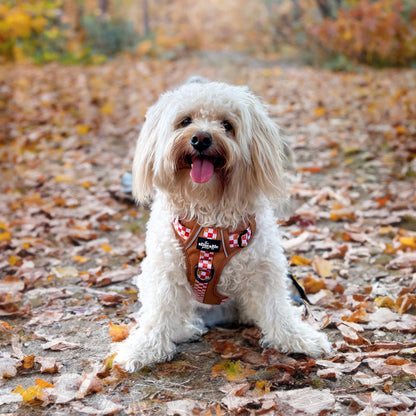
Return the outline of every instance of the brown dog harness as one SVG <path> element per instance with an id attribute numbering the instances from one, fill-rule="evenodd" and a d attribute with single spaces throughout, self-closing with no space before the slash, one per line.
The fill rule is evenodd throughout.
<path id="1" fill-rule="evenodd" d="M 187 222 L 175 219 L 171 222 L 176 235 L 183 249 L 186 258 L 187 274 L 187 278 L 194 292 L 194 296 L 199 302 L 213 305 L 223 303 L 229 299 L 221 295 L 217 292 L 216 287 L 220 278 L 223 268 L 229 260 L 243 248 L 248 245 L 255 232 L 256 224 L 254 216 L 248 218 L 248 221 L 243 225 L 241 230 L 237 230 L 230 233 L 228 230 L 221 228 L 202 227 L 197 224 L 196 220 Z"/>

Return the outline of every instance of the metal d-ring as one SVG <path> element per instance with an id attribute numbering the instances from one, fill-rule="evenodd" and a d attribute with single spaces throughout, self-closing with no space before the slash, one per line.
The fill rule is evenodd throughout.
<path id="1" fill-rule="evenodd" d="M 214 275 L 214 267 L 211 268 L 211 270 L 209 278 L 204 280 L 199 277 L 197 271 L 198 273 L 198 266 L 196 265 L 194 269 L 194 273 L 195 279 L 201 283 L 207 283 L 212 280 L 212 279 Z"/>
<path id="2" fill-rule="evenodd" d="M 240 248 L 243 248 L 242 241 L 242 237 L 249 232 L 248 231 L 247 229 L 243 231 L 239 234 L 238 239 L 238 244 Z"/>

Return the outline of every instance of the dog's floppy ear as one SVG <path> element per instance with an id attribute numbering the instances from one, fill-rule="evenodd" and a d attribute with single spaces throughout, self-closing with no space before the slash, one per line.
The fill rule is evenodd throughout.
<path id="1" fill-rule="evenodd" d="M 153 183 L 154 175 L 156 151 L 158 132 L 158 126 L 162 113 L 162 107 L 159 102 L 150 107 L 146 114 L 146 118 L 137 141 L 134 159 L 132 169 L 132 189 L 133 195 L 137 201 L 143 203 L 147 202 L 153 197 L 154 191 L 154 187 Z"/>
<path id="2" fill-rule="evenodd" d="M 283 178 L 283 168 L 285 164 L 285 151 L 284 142 L 281 137 L 280 130 L 277 124 L 270 118 L 264 105 L 254 96 L 250 108 L 252 127 L 252 132 L 251 155 L 253 170 L 251 173 L 254 187 L 261 190 L 266 197 L 272 201 L 276 201 L 285 196 Z"/>

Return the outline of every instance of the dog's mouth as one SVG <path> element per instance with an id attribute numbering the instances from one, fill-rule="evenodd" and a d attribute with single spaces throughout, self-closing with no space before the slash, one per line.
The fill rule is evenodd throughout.
<path id="1" fill-rule="evenodd" d="M 215 157 L 200 155 L 186 155 L 185 160 L 186 164 L 190 167 L 190 176 L 192 180 L 196 183 L 205 183 L 210 180 L 214 173 L 215 169 L 220 168 L 225 165 L 225 160 L 220 157 Z"/>

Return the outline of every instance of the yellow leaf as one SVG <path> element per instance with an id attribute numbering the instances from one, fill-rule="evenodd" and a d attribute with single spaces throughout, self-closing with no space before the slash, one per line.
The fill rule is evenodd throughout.
<path id="1" fill-rule="evenodd" d="M 378 232 L 381 236 L 382 235 L 388 234 L 394 231 L 393 227 L 390 224 L 389 226 L 383 227 L 382 226 Z"/>
<path id="2" fill-rule="evenodd" d="M 400 125 L 396 127 L 396 132 L 399 134 L 403 134 L 403 135 L 408 133 L 408 132 L 407 128 L 401 125 Z"/>
<path id="3" fill-rule="evenodd" d="M 331 270 L 332 266 L 330 262 L 324 259 L 317 256 L 315 256 L 314 261 L 313 259 L 312 264 L 315 270 L 320 276 L 324 278 L 332 276 L 331 275 Z"/>
<path id="4" fill-rule="evenodd" d="M 48 22 L 47 21 L 43 16 L 36 16 L 33 20 L 32 18 L 31 24 L 32 28 L 37 32 L 41 32 Z"/>
<path id="5" fill-rule="evenodd" d="M 298 255 L 292 255 L 291 261 L 291 265 L 302 266 L 310 265 L 311 263 L 311 261 L 310 260 Z"/>
<path id="6" fill-rule="evenodd" d="M 19 260 L 19 257 L 13 255 L 9 257 L 8 261 L 10 265 L 11 266 L 15 266 Z"/>
<path id="7" fill-rule="evenodd" d="M 42 389 L 41 387 L 37 385 L 35 386 L 31 386 L 26 389 L 24 389 L 20 384 L 11 392 L 20 394 L 25 402 L 29 404 L 35 405 L 39 404 L 42 400 L 43 392 L 42 394 Z"/>
<path id="8" fill-rule="evenodd" d="M 103 243 L 101 246 L 101 247 L 105 252 L 109 253 L 112 249 L 112 247 L 106 243 Z"/>
<path id="9" fill-rule="evenodd" d="M 399 240 L 402 245 L 408 247 L 415 248 L 416 250 L 416 236 L 414 237 L 400 237 Z"/>
<path id="10" fill-rule="evenodd" d="M 73 183 L 74 181 L 74 179 L 73 178 L 66 175 L 56 175 L 55 178 L 55 182 L 60 183 L 64 182 L 65 183 Z"/>
<path id="11" fill-rule="evenodd" d="M 3 231 L 5 232 L 0 232 L 0 242 L 9 241 L 10 241 L 12 237 L 11 238 L 11 233 L 7 231 Z"/>
<path id="12" fill-rule="evenodd" d="M 211 378 L 220 377 L 225 377 L 229 381 L 233 382 L 244 381 L 246 377 L 250 375 L 255 374 L 255 371 L 239 360 L 235 362 L 230 360 L 223 361 L 224 362 L 213 367 L 212 370 Z"/>
<path id="13" fill-rule="evenodd" d="M 381 308 L 383 307 L 391 309 L 394 309 L 395 305 L 395 303 L 391 298 L 387 296 L 382 296 L 384 297 L 377 297 L 374 301 L 377 307 Z"/>
<path id="14" fill-rule="evenodd" d="M 3 222 L 0 222 L 0 229 L 7 230 L 10 228 Z"/>
<path id="15" fill-rule="evenodd" d="M 253 392 L 253 396 L 258 397 L 270 392 L 271 384 L 271 382 L 266 380 L 264 381 L 257 381 L 255 384 L 255 386 Z"/>
<path id="16" fill-rule="evenodd" d="M 385 246 L 385 247 L 383 251 L 386 254 L 394 254 L 396 251 L 393 246 L 389 245 L 391 244 L 386 243 Z"/>
<path id="17" fill-rule="evenodd" d="M 89 188 L 91 185 L 91 183 L 89 182 L 86 182 L 82 183 L 82 186 L 85 188 Z"/>
<path id="18" fill-rule="evenodd" d="M 114 109 L 114 104 L 110 102 L 108 102 L 102 106 L 100 110 L 102 114 L 107 115 L 109 115 L 113 113 Z"/>
<path id="19" fill-rule="evenodd" d="M 87 125 L 78 124 L 76 127 L 78 135 L 84 135 L 89 132 L 90 127 Z"/>

